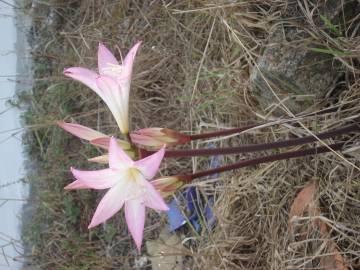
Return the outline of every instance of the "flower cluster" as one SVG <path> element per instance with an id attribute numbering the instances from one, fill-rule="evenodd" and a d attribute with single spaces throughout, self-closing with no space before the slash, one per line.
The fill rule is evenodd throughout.
<path id="1" fill-rule="evenodd" d="M 95 171 L 83 171 L 72 168 L 70 169 L 76 180 L 64 188 L 67 189 L 109 189 L 100 202 L 91 221 L 89 228 L 95 227 L 109 219 L 124 206 L 126 222 L 137 247 L 140 251 L 142 241 L 145 217 L 145 206 L 160 211 L 167 211 L 168 207 L 160 194 L 149 180 L 155 176 L 164 156 L 164 145 L 166 140 L 156 145 L 160 150 L 153 154 L 137 161 L 130 159 L 136 155 L 130 142 L 114 138 L 92 129 L 78 124 L 59 121 L 58 125 L 70 133 L 108 151 L 109 153 L 89 160 L 109 164 L 109 168 Z M 65 75 L 81 82 L 98 94 L 108 107 L 112 113 L 121 133 L 125 135 L 129 134 L 129 122 L 128 118 L 129 96 L 134 59 L 141 42 L 137 42 L 131 49 L 121 65 L 114 56 L 103 44 L 99 43 L 98 54 L 98 67 L 99 73 L 82 67 L 74 67 L 63 70 Z"/>
<path id="2" fill-rule="evenodd" d="M 248 126 L 190 135 L 186 135 L 174 130 L 163 128 L 145 128 L 135 131 L 130 131 L 129 118 L 129 97 L 133 67 L 136 53 L 142 42 L 138 42 L 133 46 L 120 64 L 114 56 L 103 44 L 99 43 L 98 54 L 98 73 L 82 67 L 74 67 L 63 70 L 65 75 L 83 83 L 100 96 L 111 112 L 124 139 L 115 138 L 92 129 L 75 123 L 58 122 L 59 126 L 70 133 L 105 151 L 102 156 L 91 157 L 88 161 L 108 164 L 108 168 L 94 171 L 84 171 L 70 168 L 75 180 L 64 189 L 109 189 L 100 202 L 88 228 L 92 228 L 106 221 L 114 215 L 124 206 L 127 225 L 138 249 L 140 251 L 143 235 L 146 207 L 161 211 L 170 210 L 163 198 L 167 197 L 194 179 L 227 171 L 274 161 L 323 153 L 342 149 L 344 142 L 302 150 L 292 151 L 245 160 L 203 171 L 173 176 L 166 176 L 153 180 L 164 157 L 184 157 L 226 155 L 267 150 L 305 144 L 360 130 L 358 123 L 354 123 L 344 127 L 309 136 L 281 141 L 267 143 L 237 146 L 225 148 L 185 149 L 168 149 L 174 146 L 187 143 L 190 141 L 240 133 L 253 128 L 260 128 L 266 125 L 252 123 Z M 266 123 L 267 126 L 279 123 Z M 210 210 L 208 216 L 213 216 Z"/>

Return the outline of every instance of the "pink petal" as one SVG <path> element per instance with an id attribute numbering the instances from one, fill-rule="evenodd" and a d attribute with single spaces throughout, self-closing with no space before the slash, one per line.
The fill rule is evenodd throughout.
<path id="1" fill-rule="evenodd" d="M 96 79 L 99 75 L 97 73 L 88 69 L 79 67 L 72 67 L 64 70 L 64 75 L 79 81 L 81 82 L 90 88 L 94 91 L 101 97 L 102 95 L 96 83 Z"/>
<path id="2" fill-rule="evenodd" d="M 125 216 L 128 227 L 129 230 L 135 242 L 137 248 L 140 252 L 143 237 L 143 233 L 145 220 L 145 206 L 142 200 L 138 199 L 132 199 L 134 200 L 129 200 L 125 202 Z"/>
<path id="3" fill-rule="evenodd" d="M 127 168 L 133 166 L 134 162 L 133 161 L 125 152 L 119 145 L 114 137 L 111 137 L 110 141 L 109 150 L 109 167 L 111 168 L 115 168 L 120 169 Z"/>
<path id="4" fill-rule="evenodd" d="M 98 66 L 100 74 L 105 74 L 106 72 L 106 68 L 109 68 L 109 64 L 112 65 L 119 65 L 119 64 L 117 60 L 112 53 L 108 50 L 104 44 L 100 43 L 99 42 L 98 53 Z"/>
<path id="5" fill-rule="evenodd" d="M 64 187 L 65 190 L 80 189 L 86 189 L 89 187 L 87 186 L 83 183 L 83 182 L 79 180 L 76 180 Z"/>
<path id="6" fill-rule="evenodd" d="M 123 184 L 127 182 L 121 181 L 123 182 L 120 182 L 109 190 L 104 196 L 101 200 L 97 208 L 90 224 L 87 228 L 91 228 L 96 226 L 110 218 L 119 211 L 122 207 L 124 203 L 124 199 L 126 195 L 126 186 Z"/>
<path id="7" fill-rule="evenodd" d="M 109 108 L 113 115 L 122 133 L 128 133 L 128 94 L 122 91 L 122 86 L 113 78 L 109 76 L 101 75 L 96 80 L 97 85 L 101 90 L 103 97 L 102 97 L 104 101 Z"/>
<path id="8" fill-rule="evenodd" d="M 118 183 L 121 180 L 117 172 L 109 168 L 107 169 L 92 171 L 82 171 L 71 168 L 71 171 L 76 179 L 81 181 L 83 184 L 89 188 L 98 189 L 106 189 L 112 187 Z"/>
<path id="9" fill-rule="evenodd" d="M 104 75 L 100 76 L 96 78 L 96 83 L 98 87 L 102 92 L 104 96 L 104 100 L 110 108 L 109 102 L 110 102 L 117 105 L 118 106 L 122 106 L 124 103 L 124 99 L 123 99 L 121 86 L 115 79 L 110 76 Z"/>
<path id="10" fill-rule="evenodd" d="M 153 178 L 156 174 L 158 170 L 165 153 L 165 149 L 164 147 L 155 153 L 143 159 L 134 162 L 134 166 L 139 169 L 146 179 L 149 180 Z"/>
<path id="11" fill-rule="evenodd" d="M 137 52 L 142 42 L 140 41 L 139 41 L 130 49 L 123 62 L 123 64 L 122 64 L 124 69 L 121 76 L 120 80 L 131 80 L 133 65 L 135 58 Z"/>
<path id="12" fill-rule="evenodd" d="M 68 132 L 82 139 L 84 139 L 90 141 L 101 138 L 108 137 L 108 136 L 102 133 L 87 127 L 77 124 L 71 123 L 67 123 L 62 121 L 58 121 L 57 124 L 62 128 Z"/>
<path id="13" fill-rule="evenodd" d="M 147 190 L 146 194 L 144 197 L 144 202 L 146 207 L 152 208 L 156 210 L 163 211 L 167 211 L 170 209 L 169 208 L 160 194 L 154 187 L 152 184 L 146 181 L 144 181 L 144 184 Z"/>

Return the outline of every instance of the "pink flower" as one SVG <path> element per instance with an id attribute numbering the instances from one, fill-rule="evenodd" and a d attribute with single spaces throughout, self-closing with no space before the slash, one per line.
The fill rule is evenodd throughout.
<path id="1" fill-rule="evenodd" d="M 81 189 L 85 188 L 100 189 L 109 189 L 100 202 L 90 223 L 89 228 L 95 227 L 99 224 L 104 222 L 118 212 L 124 205 L 126 222 L 137 247 L 140 251 L 142 241 L 145 217 L 145 206 L 160 211 L 168 211 L 168 207 L 159 193 L 149 181 L 154 177 L 159 167 L 165 152 L 164 147 L 152 155 L 138 161 L 134 161 L 126 155 L 126 154 L 119 146 L 114 138 L 111 138 L 109 148 L 109 168 L 95 171 L 82 171 L 71 168 L 71 170 L 76 180 L 64 188 L 67 189 Z"/>
<path id="2" fill-rule="evenodd" d="M 131 80 L 133 65 L 136 53 L 141 43 L 142 42 L 137 42 L 130 50 L 126 56 L 122 64 L 119 63 L 111 52 L 101 43 L 99 44 L 98 53 L 98 64 L 99 74 L 91 70 L 80 67 L 72 67 L 64 70 L 64 75 L 65 75 L 81 82 L 98 94 L 107 105 L 112 113 L 120 129 L 123 134 L 128 134 L 129 130 L 128 111 L 129 96 Z"/>

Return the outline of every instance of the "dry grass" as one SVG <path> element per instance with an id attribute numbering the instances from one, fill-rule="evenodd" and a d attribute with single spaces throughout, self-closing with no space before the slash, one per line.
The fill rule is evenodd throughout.
<path id="1" fill-rule="evenodd" d="M 334 112 L 264 129 L 258 129 L 227 140 L 217 140 L 219 146 L 272 141 L 319 131 L 339 126 L 358 117 L 360 110 L 358 105 L 360 89 L 359 76 L 359 15 L 346 22 L 340 37 L 332 36 L 329 31 L 312 20 L 312 1 L 259 0 L 235 1 L 91 1 L 53 1 L 48 4 L 38 4 L 34 13 L 34 23 L 41 36 L 34 51 L 36 64 L 43 63 L 48 68 L 38 71 L 32 99 L 32 110 L 26 120 L 28 125 L 35 125 L 30 134 L 33 152 L 40 153 L 41 163 L 40 170 L 34 177 L 34 185 L 38 187 L 38 208 L 37 223 L 42 225 L 30 239 L 37 241 L 34 249 L 35 261 L 45 269 L 109 269 L 115 267 L 133 270 L 136 254 L 121 214 L 106 226 L 90 232 L 86 228 L 96 205 L 96 193 L 81 191 L 64 194 L 62 187 L 71 179 L 67 169 L 70 165 L 87 168 L 86 158 L 98 151 L 84 146 L 52 125 L 39 125 L 61 119 L 70 120 L 113 134 L 117 133 L 115 123 L 96 95 L 76 82 L 68 82 L 61 74 L 63 68 L 73 66 L 96 66 L 95 57 L 98 41 L 104 41 L 109 48 L 117 48 L 124 52 L 138 39 L 145 41 L 137 58 L 132 87 L 132 128 L 164 126 L 186 132 L 197 132 L 218 127 L 240 126 L 249 121 L 261 121 L 270 117 L 258 105 L 249 88 L 249 74 L 266 43 L 269 31 L 277 24 L 301 22 L 301 26 L 317 44 L 337 52 L 335 61 L 343 63 L 344 68 L 335 90 L 329 92 L 327 100 L 319 100 L 312 110 L 334 107 Z M 317 269 L 319 257 L 326 255 L 326 249 L 315 249 L 322 240 L 315 237 L 300 241 L 288 232 L 288 210 L 298 190 L 310 180 L 318 180 L 320 188 L 318 196 L 321 202 L 322 214 L 331 228 L 331 237 L 338 245 L 349 265 L 359 266 L 359 176 L 358 150 L 354 148 L 340 157 L 333 153 L 294 160 L 277 162 L 222 175 L 216 186 L 210 183 L 198 183 L 200 192 L 215 194 L 216 201 L 214 210 L 218 221 L 213 231 L 205 229 L 198 234 L 189 229 L 185 236 L 197 240 L 186 251 L 192 269 Z M 167 161 L 162 174 L 203 169 L 207 160 L 195 158 L 191 160 Z M 146 224 L 145 239 L 153 239 L 164 222 L 152 213 Z M 296 8 L 297 17 L 283 16 L 290 6 Z M 223 158 L 224 164 L 253 154 L 242 156 Z M 347 136 L 346 140 L 353 143 L 357 136 Z M 205 143 L 194 143 L 193 147 L 205 147 Z M 49 24 L 49 12 L 55 20 Z M 294 117 L 289 111 L 287 117 Z"/>

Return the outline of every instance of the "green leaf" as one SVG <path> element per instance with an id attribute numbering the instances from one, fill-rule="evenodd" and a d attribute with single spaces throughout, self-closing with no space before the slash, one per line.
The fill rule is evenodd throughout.
<path id="1" fill-rule="evenodd" d="M 347 56 L 351 54 L 349 52 L 345 52 L 333 49 L 317 48 L 310 48 L 310 50 L 315 52 L 329 54 L 335 56 Z"/>
<path id="2" fill-rule="evenodd" d="M 324 22 L 326 28 L 332 32 L 338 35 L 340 35 L 340 31 L 338 26 L 333 24 L 328 18 L 322 15 L 320 15 L 321 20 Z"/>

